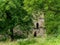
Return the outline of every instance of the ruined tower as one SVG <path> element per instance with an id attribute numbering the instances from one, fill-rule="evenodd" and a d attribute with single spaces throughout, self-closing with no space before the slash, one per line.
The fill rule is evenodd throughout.
<path id="1" fill-rule="evenodd" d="M 34 21 L 34 24 L 33 35 L 40 36 L 42 37 L 45 36 L 46 30 L 45 31 L 45 26 L 44 22 L 45 24 L 44 17 L 44 13 L 42 12 L 38 12 L 38 13 L 34 15 L 37 17 L 34 18 L 38 19 Z M 37 15 L 38 16 L 36 16 L 36 15 Z"/>

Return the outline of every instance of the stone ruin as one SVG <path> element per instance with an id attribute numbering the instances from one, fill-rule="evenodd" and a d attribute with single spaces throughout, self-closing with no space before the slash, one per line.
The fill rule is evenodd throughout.
<path id="1" fill-rule="evenodd" d="M 34 28 L 32 32 L 35 38 L 37 36 L 43 37 L 46 36 L 46 29 L 45 29 L 45 20 L 44 20 L 44 13 L 43 12 L 40 12 L 40 14 L 37 14 L 38 16 L 34 18 L 37 18 L 37 20 L 34 21 Z M 36 14 L 35 15 L 36 15 Z"/>

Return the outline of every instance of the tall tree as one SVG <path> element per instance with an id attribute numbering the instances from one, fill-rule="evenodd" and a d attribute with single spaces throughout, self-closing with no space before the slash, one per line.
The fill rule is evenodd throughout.
<path id="1" fill-rule="evenodd" d="M 0 27 L 1 27 L 2 32 L 4 30 L 4 31 L 7 31 L 9 28 L 11 33 L 12 33 L 10 34 L 11 40 L 13 41 L 14 38 L 14 36 L 13 36 L 13 29 L 15 26 L 20 25 L 20 28 L 21 30 L 30 30 L 33 23 L 32 23 L 32 20 L 31 17 L 33 17 L 30 14 L 28 14 L 28 12 L 26 10 L 24 10 L 23 5 L 24 5 L 23 0 L 1 0 L 1 2 L 0 2 L 0 9 L 2 14 L 1 15 L 2 18 L 0 18 L 1 20 L 0 22 L 2 22 L 2 23 L 0 23 L 0 24 L 2 24 Z M 4 23 L 2 24 L 2 23 Z M 3 25 L 4 24 L 4 25 Z"/>

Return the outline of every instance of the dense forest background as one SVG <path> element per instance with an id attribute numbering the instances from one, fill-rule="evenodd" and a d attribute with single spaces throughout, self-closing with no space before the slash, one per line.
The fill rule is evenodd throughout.
<path id="1" fill-rule="evenodd" d="M 31 32 L 33 30 L 34 26 L 34 22 L 32 21 L 36 20 L 37 22 L 37 18 L 41 15 L 34 15 L 32 14 L 37 14 L 39 12 L 43 12 L 44 14 L 44 18 L 45 22 L 43 23 L 45 23 L 45 27 L 47 36 L 52 36 L 52 35 L 56 37 L 59 36 L 60 32 L 60 0 L 0 0 L 0 37 L 1 39 L 0 40 L 6 40 L 11 38 L 11 42 L 12 41 L 17 38 L 26 38 L 30 31 Z M 20 30 L 20 32 L 19 31 L 18 32 L 17 29 L 14 31 L 14 28 L 15 28 L 18 26 L 19 30 Z M 18 33 L 14 34 L 15 31 L 16 33 L 16 30 L 17 32 Z M 23 31 L 23 34 L 21 34 L 22 33 Z M 20 36 L 18 35 L 20 34 Z M 5 36 L 2 36 L 3 35 Z"/>

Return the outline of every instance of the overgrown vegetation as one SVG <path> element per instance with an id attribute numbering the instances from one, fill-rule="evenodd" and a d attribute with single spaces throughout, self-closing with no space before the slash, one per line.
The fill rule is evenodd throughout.
<path id="1" fill-rule="evenodd" d="M 0 42 L 0 45 L 59 45 L 60 43 L 60 36 L 56 37 L 52 37 L 44 38 L 33 38 L 25 39 L 21 39 L 16 41 L 10 42 L 6 43 L 8 42 Z"/>
<path id="2" fill-rule="evenodd" d="M 3 44 L 7 45 L 9 44 L 10 45 L 59 45 L 60 43 L 59 39 L 60 41 L 60 35 L 59 37 L 60 31 L 60 0 L 0 0 L 0 41 L 4 41 L 12 39 L 10 40 L 14 42 L 8 42 L 10 41 L 5 42 L 1 42 L 0 45 L 5 45 Z M 47 38 L 43 37 L 45 38 L 29 38 L 26 37 L 29 37 L 28 36 L 33 29 L 34 27 L 34 22 L 32 21 L 37 21 L 38 23 L 38 19 L 41 14 L 40 15 L 41 11 L 44 15 L 46 17 L 44 18 L 45 22 L 45 28 L 43 29 L 46 29 Z M 16 39 L 21 39 L 19 41 L 13 41 Z M 26 38 L 26 39 L 22 39 L 22 38 Z M 16 28 L 17 27 L 19 28 Z M 49 37 L 50 36 L 52 37 Z"/>

